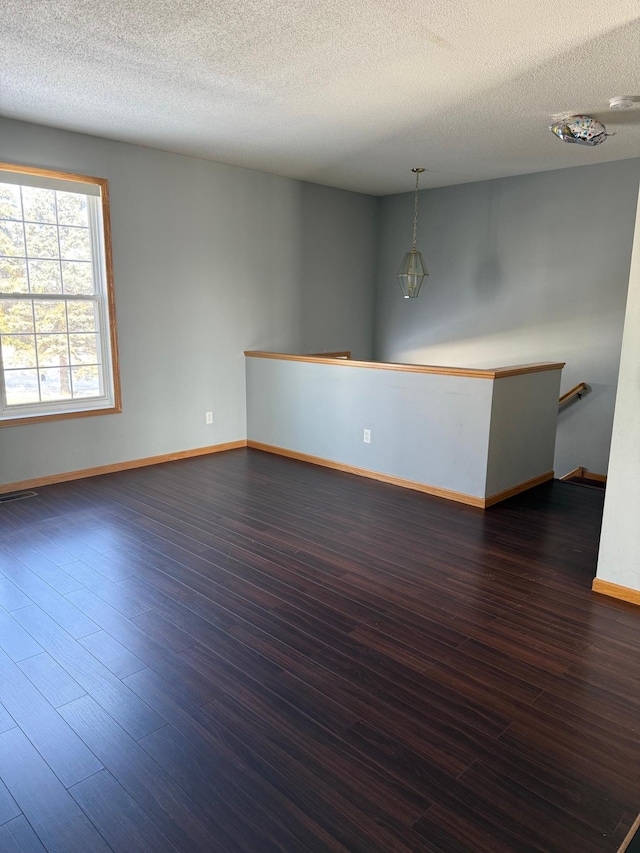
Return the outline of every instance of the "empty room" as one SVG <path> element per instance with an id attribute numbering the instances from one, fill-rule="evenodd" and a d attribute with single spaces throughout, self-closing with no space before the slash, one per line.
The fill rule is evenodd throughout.
<path id="1" fill-rule="evenodd" d="M 636 3 L 448 3 L 159 2 L 8 2 L 0 36 L 0 853 L 402 853 L 640 853 L 640 378 L 640 21 Z"/>

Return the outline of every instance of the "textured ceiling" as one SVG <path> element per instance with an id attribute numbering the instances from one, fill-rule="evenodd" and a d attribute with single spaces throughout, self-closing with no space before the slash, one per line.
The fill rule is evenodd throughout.
<path id="1" fill-rule="evenodd" d="M 603 111 L 613 95 L 640 93 L 640 5 L 637 0 L 478 0 L 456 3 L 438 0 L 146 0 L 3 0 L 0 33 L 0 111 L 3 115 L 374 194 L 408 191 L 413 186 L 412 166 L 427 167 L 420 186 L 436 186 L 640 156 L 640 113 L 612 116 L 617 134 L 595 149 L 563 144 L 548 132 L 549 116 L 559 112 Z"/>

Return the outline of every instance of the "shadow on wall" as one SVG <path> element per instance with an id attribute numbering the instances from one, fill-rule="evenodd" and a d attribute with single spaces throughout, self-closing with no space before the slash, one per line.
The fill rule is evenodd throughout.
<path id="1" fill-rule="evenodd" d="M 249 294 L 242 311 L 255 317 L 253 338 L 244 342 L 243 348 L 272 350 L 296 353 L 349 350 L 358 358 L 371 359 L 373 350 L 373 311 L 375 295 L 375 243 L 378 200 L 370 196 L 287 179 L 276 179 L 285 182 L 286 191 L 272 201 L 279 206 L 267 217 L 260 211 L 260 221 L 253 226 L 275 251 L 256 265 L 261 269 L 257 287 Z"/>
<path id="2" fill-rule="evenodd" d="M 486 217 L 484 225 L 484 239 L 481 241 L 484 247 L 480 249 L 476 275 L 473 281 L 478 295 L 485 300 L 498 298 L 507 286 L 498 248 L 498 231 L 499 227 L 496 194 L 493 184 L 489 184 L 486 201 Z"/>
<path id="3" fill-rule="evenodd" d="M 640 169 L 640 159 L 427 191 L 424 203 L 426 214 L 420 239 L 431 274 L 418 301 L 400 299 L 394 269 L 403 253 L 404 233 L 396 224 L 404 221 L 411 198 L 407 195 L 382 200 L 381 242 L 376 339 L 377 357 L 386 360 L 408 360 L 405 356 L 445 345 L 452 354 L 460 350 L 460 341 L 483 342 L 484 356 L 491 353 L 512 363 L 531 347 L 537 360 L 562 358 L 562 352 L 549 352 L 549 342 L 584 352 L 610 339 L 612 322 L 619 349 L 628 281 L 634 213 Z M 594 197 L 599 199 L 598 217 L 566 216 L 567 198 L 580 210 L 586 210 Z"/>
<path id="4" fill-rule="evenodd" d="M 606 471 L 629 275 L 634 220 L 640 173 L 640 159 L 636 159 L 424 191 L 418 240 L 431 274 L 418 300 L 401 299 L 394 272 L 405 249 L 407 220 L 412 202 L 410 193 L 381 200 L 380 256 L 376 320 L 376 356 L 379 360 L 476 367 L 486 367 L 542 361 L 566 361 L 562 385 L 563 391 L 584 380 L 602 392 L 591 397 L 589 413 L 568 437 L 569 420 L 560 420 L 558 437 L 563 456 L 573 447 L 581 463 L 602 474 Z M 559 460 L 562 469 L 574 459 Z M 597 198 L 597 215 L 589 215 Z"/>
<path id="5" fill-rule="evenodd" d="M 312 352 L 350 350 L 354 358 L 368 360 L 373 357 L 373 340 L 376 263 L 376 236 L 378 200 L 373 197 L 307 183 L 300 183 L 299 202 L 300 214 L 298 222 L 299 236 L 299 321 L 301 352 Z"/>

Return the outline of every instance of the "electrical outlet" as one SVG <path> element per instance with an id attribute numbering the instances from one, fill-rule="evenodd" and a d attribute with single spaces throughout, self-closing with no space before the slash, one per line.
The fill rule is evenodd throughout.
<path id="1" fill-rule="evenodd" d="M 206 424 L 209 425 L 213 424 L 213 412 L 206 412 L 205 415 Z"/>
<path id="2" fill-rule="evenodd" d="M 368 444 L 371 443 L 371 430 L 369 429 L 364 429 L 363 432 L 363 442 Z"/>

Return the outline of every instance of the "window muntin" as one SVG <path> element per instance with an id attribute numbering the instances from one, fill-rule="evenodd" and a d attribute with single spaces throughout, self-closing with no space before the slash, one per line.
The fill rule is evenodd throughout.
<path id="1" fill-rule="evenodd" d="M 96 411 L 119 411 L 114 309 L 108 238 L 108 205 L 106 181 L 0 164 L 0 423 L 10 423 L 33 417 L 65 417 Z"/>

